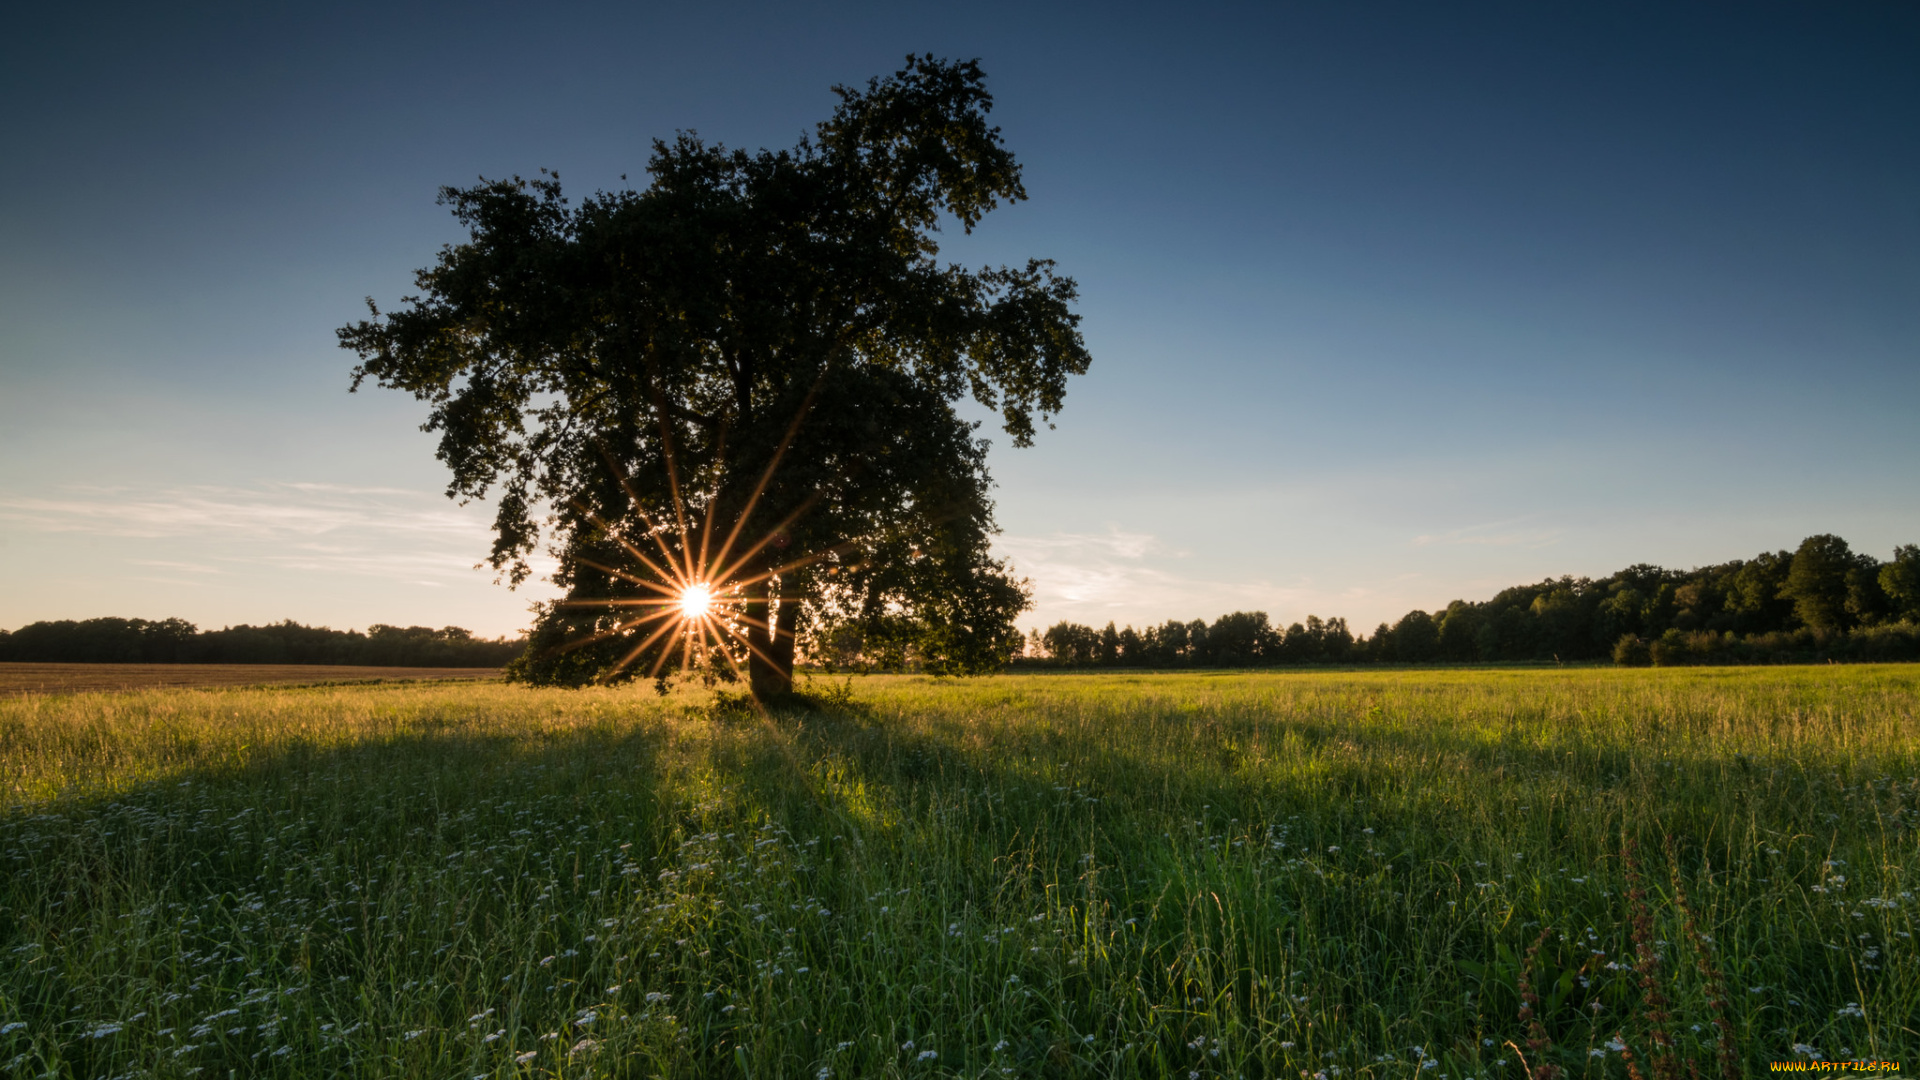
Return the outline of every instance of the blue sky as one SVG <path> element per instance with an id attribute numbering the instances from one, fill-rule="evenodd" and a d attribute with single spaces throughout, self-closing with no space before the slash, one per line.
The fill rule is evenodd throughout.
<path id="1" fill-rule="evenodd" d="M 828 87 L 891 72 L 908 50 L 982 59 L 1031 196 L 945 249 L 973 264 L 1050 256 L 1079 281 L 1092 368 L 1034 449 L 993 451 L 1003 550 L 1035 583 L 1036 607 L 1023 622 L 1151 622 L 1262 608 L 1281 621 L 1342 614 L 1359 627 L 1544 576 L 1723 561 L 1830 531 L 1883 558 L 1920 528 L 1920 17 L 1910 5 L 888 5 L 44 6 L 11 14 L 0 60 L 0 627 L 43 618 L 180 615 L 206 626 L 290 618 L 349 628 L 382 621 L 516 632 L 541 588 L 510 592 L 481 570 L 487 509 L 448 503 L 419 405 L 391 392 L 345 393 L 352 360 L 332 340 L 369 294 L 390 304 L 456 230 L 435 188 L 553 167 L 576 194 L 641 177 L 650 140 L 685 127 L 734 146 L 787 146 L 833 107 Z"/>

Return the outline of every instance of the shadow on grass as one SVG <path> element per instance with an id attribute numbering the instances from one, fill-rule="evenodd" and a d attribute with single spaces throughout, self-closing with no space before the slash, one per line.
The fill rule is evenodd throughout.
<path id="1" fill-rule="evenodd" d="M 1705 861 L 1724 869 L 1735 856 L 1723 808 L 1695 778 L 1684 801 L 1635 771 L 1649 765 L 1631 750 L 1541 742 L 1468 736 L 1441 728 L 1365 726 L 1358 719 L 1189 716 L 1114 718 L 1129 731 L 994 719 L 933 724 L 897 722 L 879 705 L 843 697 L 785 701 L 766 714 L 726 696 L 677 718 L 663 705 L 636 719 L 545 731 L 533 714 L 516 734 L 478 733 L 447 717 L 380 741 L 320 747 L 296 740 L 243 766 L 195 768 L 108 798 L 69 798 L 0 821 L 0 834 L 26 854 L 37 899 L 0 910 L 0 949 L 34 933 L 75 935 L 128 912 L 140 895 L 229 896 L 240 906 L 296 886 L 286 876 L 330 865 L 339 871 L 316 897 L 366 906 L 414 848 L 476 852 L 543 807 L 569 806 L 589 818 L 573 849 L 633 844 L 660 863 L 713 820 L 774 823 L 795 837 L 857 836 L 857 848 L 821 861 L 807 887 L 843 912 L 869 902 L 866 889 L 882 884 L 926 891 L 955 919 L 970 911 L 1005 919 L 1044 906 L 1077 912 L 1085 945 L 1108 954 L 1103 973 L 1141 1009 L 1173 1011 L 1196 996 L 1228 1001 L 1247 1018 L 1271 1011 L 1303 959 L 1327 982 L 1328 1008 L 1390 1046 L 1401 1018 L 1367 1013 L 1379 1001 L 1413 1003 L 1480 991 L 1511 1024 L 1514 964 L 1542 923 L 1574 919 L 1613 930 L 1627 921 L 1614 868 L 1614 895 L 1515 891 L 1507 914 L 1440 929 L 1442 888 L 1473 896 L 1458 880 L 1497 847 L 1592 855 L 1593 832 L 1553 818 L 1502 817 L 1508 792 L 1553 792 L 1565 813 L 1610 806 L 1606 831 L 1635 835 L 1649 852 L 1677 837 L 1685 875 Z M 1116 1000 L 1089 965 L 1061 975 L 1049 1015 L 1091 1026 Z M 1794 986 L 1832 981 L 1832 966 L 1813 944 L 1763 943 Z M 463 898 L 457 916 L 482 948 L 490 921 L 508 918 L 509 900 L 484 891 Z M 1569 1039 L 1589 995 L 1568 993 L 1548 1019 Z M 1023 1052 L 1036 1069 L 1062 1053 L 1058 1039 L 1032 1037 Z M 1256 735 L 1280 728 L 1301 764 L 1280 761 Z M 911 956 L 869 976 L 913 981 Z M 1714 797 L 1732 799 L 1741 767 L 1728 765 Z M 1270 827 L 1285 827 L 1285 867 L 1273 852 Z M 1576 969 L 1574 956 L 1554 954 L 1554 977 Z M 1636 794 L 1665 801 L 1635 809 L 1622 801 Z M 55 993 L 44 1003 L 51 1016 L 69 1000 Z M 55 838 L 17 846 L 25 832 Z M 1494 973 L 1476 979 L 1457 960 Z M 1361 857 L 1377 841 L 1384 857 Z"/>

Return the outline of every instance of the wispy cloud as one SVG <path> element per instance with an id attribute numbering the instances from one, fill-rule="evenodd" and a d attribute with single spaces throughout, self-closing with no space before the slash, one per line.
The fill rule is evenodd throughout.
<path id="1" fill-rule="evenodd" d="M 1294 591 L 1263 581 L 1233 582 L 1195 578 L 1161 564 L 1186 557 L 1184 552 L 1170 550 L 1152 535 L 1115 529 L 1103 534 L 1055 533 L 1039 536 L 1001 536 L 995 547 L 1010 559 L 1016 571 L 1030 579 L 1035 589 L 1033 617 L 1045 623 L 1059 619 L 1104 622 L 1110 619 L 1152 621 L 1151 612 L 1168 612 L 1167 617 L 1212 617 L 1226 610 L 1285 601 Z"/>
<path id="2" fill-rule="evenodd" d="M 418 498 L 422 493 L 414 490 L 385 487 L 372 487 L 345 485 L 317 482 L 289 482 L 282 485 L 286 488 L 303 491 L 344 495 L 386 495 Z"/>
<path id="3" fill-rule="evenodd" d="M 1057 532 L 1043 536 L 1003 537 L 999 546 L 1009 551 L 1018 550 L 1032 554 L 1053 553 L 1070 553 L 1115 559 L 1139 560 L 1150 554 L 1167 554 L 1163 545 L 1152 534 L 1127 532 L 1113 527 L 1105 534 Z"/>
<path id="4" fill-rule="evenodd" d="M 1475 546 L 1541 548 L 1557 544 L 1564 534 L 1559 528 L 1523 528 L 1525 518 L 1482 524 L 1440 533 L 1417 535 L 1411 541 L 1416 546 Z"/>
<path id="5" fill-rule="evenodd" d="M 473 577 L 473 568 L 489 548 L 490 538 L 485 509 L 453 507 L 440 494 L 403 489 L 300 482 L 273 482 L 247 487 L 197 485 L 162 489 L 70 487 L 49 495 L 23 496 L 0 491 L 0 521 L 16 531 L 84 535 L 147 543 L 174 557 L 133 557 L 125 563 L 173 574 L 214 576 L 246 569 L 370 577 L 433 585 Z"/>
<path id="6" fill-rule="evenodd" d="M 24 497 L 0 493 L 0 519 L 31 530 L 133 538 L 212 536 L 235 539 L 282 540 L 336 534 L 362 535 L 471 536 L 475 530 L 474 518 L 445 505 L 435 506 L 429 501 L 437 496 L 396 489 L 355 488 L 318 484 L 269 483 L 253 488 L 191 486 L 160 490 L 72 488 L 60 497 Z"/>
<path id="7" fill-rule="evenodd" d="M 151 559 L 130 559 L 126 562 L 132 565 L 179 571 L 198 574 L 218 574 L 222 572 L 216 567 L 196 563 Z"/>

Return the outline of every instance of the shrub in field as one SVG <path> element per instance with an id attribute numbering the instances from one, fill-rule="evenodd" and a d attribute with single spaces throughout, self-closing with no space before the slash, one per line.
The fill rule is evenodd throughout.
<path id="1" fill-rule="evenodd" d="M 1626 667 L 1639 667 L 1648 666 L 1653 663 L 1653 656 L 1648 643 L 1634 634 L 1623 634 L 1613 647 L 1612 657 L 1616 665 Z"/>

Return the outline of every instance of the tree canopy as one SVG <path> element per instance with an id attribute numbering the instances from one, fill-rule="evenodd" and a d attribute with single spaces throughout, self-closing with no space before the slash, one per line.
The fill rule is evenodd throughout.
<path id="1" fill-rule="evenodd" d="M 791 149 L 752 152 L 706 143 L 691 131 L 654 143 L 646 189 L 596 193 L 573 206 L 552 172 L 440 192 L 470 236 L 416 275 L 418 294 L 339 331 L 342 346 L 359 354 L 353 387 L 369 379 L 427 401 L 454 498 L 498 500 L 490 562 L 516 585 L 532 572 L 527 558 L 546 540 L 567 598 L 541 609 L 520 677 L 560 683 L 690 668 L 750 672 L 756 694 L 780 693 L 790 681 L 796 635 L 853 626 L 871 649 L 896 651 L 933 670 L 968 672 L 998 664 L 1018 639 L 1011 620 L 1026 604 L 1025 588 L 987 549 L 994 527 L 983 441 L 955 409 L 966 394 L 997 414 L 1014 444 L 1023 447 L 1061 407 L 1068 378 L 1090 365 L 1072 307 L 1077 287 L 1047 260 L 974 270 L 938 261 L 941 225 L 972 229 L 998 205 L 1026 198 L 1018 165 L 987 117 L 992 105 L 979 64 L 921 57 L 862 88 L 838 87 L 834 114 Z M 690 587 L 711 591 L 719 606 L 704 618 L 681 598 Z"/>

